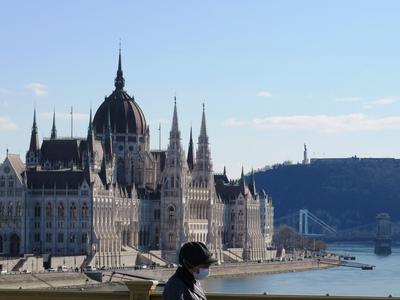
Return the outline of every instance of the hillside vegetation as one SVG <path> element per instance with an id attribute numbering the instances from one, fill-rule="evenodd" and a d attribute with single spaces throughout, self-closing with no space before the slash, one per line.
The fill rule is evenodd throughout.
<path id="1" fill-rule="evenodd" d="M 391 216 L 393 221 L 400 220 L 400 160 L 390 159 L 366 159 L 352 158 L 329 162 L 323 160 L 307 165 L 288 165 L 276 166 L 271 169 L 255 173 L 255 178 L 258 189 L 264 189 L 272 198 L 275 209 L 276 218 L 288 215 L 301 209 L 306 208 L 329 224 L 341 229 L 350 228 L 375 222 L 375 216 L 381 212 L 388 212 Z"/>

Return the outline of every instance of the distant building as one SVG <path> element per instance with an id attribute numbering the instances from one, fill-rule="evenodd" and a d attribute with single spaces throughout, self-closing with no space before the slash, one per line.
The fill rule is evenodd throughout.
<path id="1" fill-rule="evenodd" d="M 345 164 L 364 163 L 366 164 L 371 163 L 381 163 L 396 164 L 400 165 L 400 159 L 390 158 L 362 158 L 355 156 L 351 157 L 345 158 L 312 158 L 310 161 L 311 164 Z"/>
<path id="2" fill-rule="evenodd" d="M 257 193 L 254 177 L 248 185 L 243 174 L 239 181 L 228 181 L 225 170 L 223 175 L 214 175 L 206 123 L 206 113 L 203 105 L 201 125 L 197 148 L 195 152 L 191 131 L 187 156 L 182 146 L 176 100 L 174 107 L 168 149 L 164 151 L 150 149 L 150 131 L 143 112 L 134 98 L 124 90 L 125 80 L 123 76 L 120 53 L 114 91 L 103 102 L 97 110 L 92 121 L 91 111 L 86 138 L 64 138 L 57 135 L 56 122 L 54 114 L 50 137 L 40 143 L 35 110 L 29 147 L 25 165 L 18 156 L 8 154 L 0 168 L 0 251 L 3 255 L 16 256 L 26 253 L 57 256 L 86 255 L 85 265 L 120 267 L 135 264 L 133 257 L 139 253 L 154 250 L 160 259 L 174 261 L 182 243 L 193 240 L 205 242 L 217 258 L 223 260 L 234 259 L 228 249 L 235 248 L 235 254 L 246 260 L 267 259 L 266 248 L 271 245 L 273 230 L 273 210 L 272 201 L 265 192 Z"/>
<path id="3" fill-rule="evenodd" d="M 309 164 L 310 162 L 308 157 L 308 153 L 307 146 L 305 143 L 304 146 L 303 159 L 302 164 Z"/>

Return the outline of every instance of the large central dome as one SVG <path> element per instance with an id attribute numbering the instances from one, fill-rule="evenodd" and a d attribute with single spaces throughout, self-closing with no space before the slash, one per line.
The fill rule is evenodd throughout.
<path id="1" fill-rule="evenodd" d="M 121 65 L 121 51 L 119 57 L 117 76 L 115 80 L 115 89 L 111 95 L 107 97 L 97 110 L 94 117 L 93 123 L 96 134 L 102 134 L 106 131 L 108 120 L 108 114 L 110 118 L 111 133 L 124 134 L 128 133 L 130 134 L 145 135 L 146 129 L 147 127 L 144 115 L 140 107 L 135 101 L 133 97 L 129 96 L 127 92 L 124 89 L 125 79 L 124 81 Z"/>

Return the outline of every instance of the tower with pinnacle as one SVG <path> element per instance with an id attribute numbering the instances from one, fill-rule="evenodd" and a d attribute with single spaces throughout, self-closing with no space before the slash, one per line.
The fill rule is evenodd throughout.
<path id="1" fill-rule="evenodd" d="M 161 200 L 161 247 L 169 251 L 177 251 L 182 243 L 186 241 L 185 232 L 185 226 L 184 222 L 185 218 L 186 194 L 185 192 L 187 187 L 189 170 L 181 142 L 181 133 L 179 129 L 177 106 L 175 97 L 172 124 L 169 136 L 169 143 L 166 155 L 165 167 L 162 175 Z"/>

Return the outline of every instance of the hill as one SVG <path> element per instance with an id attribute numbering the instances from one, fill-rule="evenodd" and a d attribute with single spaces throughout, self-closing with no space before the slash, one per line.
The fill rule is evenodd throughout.
<path id="1" fill-rule="evenodd" d="M 400 219 L 400 160 L 394 159 L 372 159 L 366 158 L 362 159 L 356 157 L 345 159 L 318 159 L 307 165 L 279 165 L 267 170 L 255 173 L 255 178 L 258 189 L 264 189 L 272 198 L 275 209 L 276 218 L 288 215 L 301 209 L 306 208 L 329 224 L 341 229 L 352 228 L 361 225 L 375 222 L 375 216 L 381 212 L 388 212 L 394 221 Z"/>

